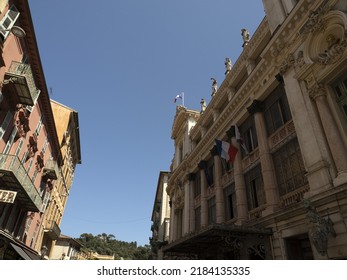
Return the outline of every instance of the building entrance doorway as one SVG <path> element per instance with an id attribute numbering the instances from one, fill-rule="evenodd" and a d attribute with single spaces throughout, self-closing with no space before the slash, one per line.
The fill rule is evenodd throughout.
<path id="1" fill-rule="evenodd" d="M 287 254 L 287 258 L 290 260 L 312 260 L 314 259 L 313 254 L 309 238 L 307 234 L 301 234 L 303 235 L 299 235 L 288 238 L 285 239 L 285 243 Z"/>

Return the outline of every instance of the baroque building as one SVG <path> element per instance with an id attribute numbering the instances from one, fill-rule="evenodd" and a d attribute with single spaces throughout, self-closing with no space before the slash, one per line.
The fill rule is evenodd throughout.
<path id="1" fill-rule="evenodd" d="M 244 36 L 243 50 L 235 64 L 225 74 L 225 79 L 213 95 L 208 105 L 199 112 L 182 106 L 177 107 L 172 130 L 175 149 L 167 191 L 169 195 L 171 208 L 169 243 L 162 248 L 165 259 L 347 259 L 347 41 L 347 2 L 343 0 L 281 0 L 263 0 L 266 15 L 253 35 Z M 230 162 L 221 157 L 215 143 L 215 138 L 230 143 L 238 149 L 234 161 Z"/>

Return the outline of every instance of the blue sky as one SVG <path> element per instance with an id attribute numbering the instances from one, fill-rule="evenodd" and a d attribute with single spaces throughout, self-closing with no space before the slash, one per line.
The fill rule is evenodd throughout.
<path id="1" fill-rule="evenodd" d="M 211 93 L 211 77 L 215 77 L 220 85 L 224 78 L 224 61 L 227 56 L 235 63 L 242 50 L 241 28 L 247 28 L 252 35 L 265 15 L 261 0 L 232 1 L 228 0 L 85 0 L 55 1 L 29 0 L 30 6 L 47 85 L 51 91 L 50 98 L 74 109 L 79 113 L 82 164 L 77 166 L 74 181 L 61 226 L 62 233 L 77 238 L 83 233 L 102 234 L 114 234 L 118 240 L 130 242 L 135 241 L 140 245 L 149 244 L 152 208 L 160 170 L 168 172 L 174 152 L 171 130 L 177 104 L 173 104 L 174 96 L 185 91 L 185 107 L 200 110 L 200 101 L 202 97 L 209 101 Z"/>

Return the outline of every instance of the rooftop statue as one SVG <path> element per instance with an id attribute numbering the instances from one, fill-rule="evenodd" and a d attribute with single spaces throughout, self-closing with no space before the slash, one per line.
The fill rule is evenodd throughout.
<path id="1" fill-rule="evenodd" d="M 226 58 L 225 61 L 225 69 L 226 67 L 225 75 L 229 73 L 231 71 L 232 63 L 230 59 L 231 58 Z"/>
<path id="2" fill-rule="evenodd" d="M 212 92 L 211 96 L 214 96 L 216 93 L 218 89 L 217 82 L 218 81 L 214 78 L 211 78 L 212 82 L 213 80 L 212 85 Z"/>
<path id="3" fill-rule="evenodd" d="M 241 28 L 241 34 L 243 39 L 243 43 L 242 47 L 245 47 L 248 43 L 250 39 L 250 34 L 248 30 L 243 28 L 242 30 Z"/>
<path id="4" fill-rule="evenodd" d="M 203 113 L 206 109 L 207 106 L 206 103 L 205 99 L 202 98 L 200 102 L 201 106 L 201 110 L 200 113 Z"/>

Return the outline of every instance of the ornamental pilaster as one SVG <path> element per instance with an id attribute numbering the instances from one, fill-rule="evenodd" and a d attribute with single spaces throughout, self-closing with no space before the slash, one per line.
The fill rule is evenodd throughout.
<path id="1" fill-rule="evenodd" d="M 307 173 L 307 177 L 310 187 L 310 194 L 316 194 L 331 186 L 332 177 L 331 179 L 331 170 L 327 162 L 328 155 L 323 147 L 324 132 L 317 129 L 318 123 L 315 109 L 308 96 L 308 93 L 305 87 L 309 88 L 315 85 L 316 83 L 313 73 L 306 77 L 305 81 L 299 81 L 295 76 L 294 68 L 290 68 L 283 76 L 288 103 L 291 110 L 293 122 L 295 126 L 296 133 L 300 147 L 301 152 Z"/>
<path id="2" fill-rule="evenodd" d="M 323 127 L 327 140 L 338 174 L 338 176 L 343 173 L 347 174 L 347 156 L 346 158 L 347 151 L 342 138 L 330 109 L 327 99 L 327 93 L 326 86 L 322 84 L 317 84 L 309 89 L 309 96 L 316 104 L 320 119 L 322 123 Z"/>
<path id="3" fill-rule="evenodd" d="M 194 173 L 190 173 L 188 174 L 189 188 L 189 232 L 194 232 L 195 230 L 195 215 L 194 198 L 194 189 L 196 177 L 196 174 Z"/>
<path id="4" fill-rule="evenodd" d="M 221 223 L 225 222 L 224 200 L 224 194 L 222 186 L 222 168 L 221 159 L 218 150 L 216 146 L 215 145 L 211 151 L 211 155 L 213 156 L 214 162 L 214 184 L 215 188 L 216 210 L 216 221 L 217 223 Z"/>
<path id="5" fill-rule="evenodd" d="M 251 106 L 247 108 L 250 113 L 254 115 L 254 119 L 258 141 L 260 162 L 261 162 L 261 167 L 264 184 L 264 190 L 266 198 L 267 210 L 265 211 L 273 212 L 278 207 L 279 201 L 279 195 L 274 165 L 273 161 L 272 156 L 269 149 L 267 133 L 264 115 L 262 111 L 263 111 L 263 103 L 255 99 Z"/>
<path id="6" fill-rule="evenodd" d="M 200 161 L 198 165 L 199 169 L 200 169 L 201 189 L 201 193 L 200 197 L 201 201 L 200 200 L 201 208 L 201 226 L 204 227 L 208 225 L 208 214 L 207 195 L 207 181 L 205 173 L 205 167 L 207 163 L 204 161 Z"/>
<path id="7" fill-rule="evenodd" d="M 240 144 L 236 141 L 235 132 L 235 126 L 233 126 L 227 131 L 227 135 L 231 137 L 231 142 L 238 150 L 233 165 L 235 188 L 236 203 L 237 211 L 237 224 L 241 224 L 248 219 L 248 208 L 247 199 L 246 186 L 244 177 L 243 172 L 241 150 Z"/>

